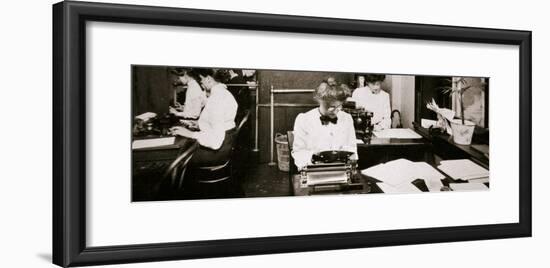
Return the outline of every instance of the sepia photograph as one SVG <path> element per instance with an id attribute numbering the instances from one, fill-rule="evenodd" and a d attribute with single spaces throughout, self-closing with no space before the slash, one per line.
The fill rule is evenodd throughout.
<path id="1" fill-rule="evenodd" d="M 413 22 L 391 12 L 377 18 L 365 15 L 362 8 L 327 9 L 325 13 L 308 12 L 312 5 L 292 15 L 273 10 L 217 6 L 133 5 L 72 1 L 63 1 L 50 6 L 52 31 L 51 58 L 53 94 L 43 98 L 10 98 L 51 102 L 51 147 L 36 152 L 51 150 L 51 167 L 38 167 L 31 170 L 51 170 L 51 184 L 32 188 L 52 195 L 50 202 L 27 202 L 31 208 L 39 204 L 53 207 L 31 217 L 51 216 L 49 243 L 40 254 L 60 267 L 186 260 L 201 258 L 221 259 L 222 266 L 230 266 L 235 256 L 306 252 L 381 247 L 401 251 L 380 253 L 401 258 L 372 258 L 381 263 L 409 264 L 418 254 L 412 245 L 433 243 L 439 263 L 447 261 L 455 242 L 500 247 L 512 253 L 532 235 L 532 123 L 542 120 L 532 120 L 532 32 L 528 26 L 488 24 L 482 20 L 490 5 L 473 8 L 461 5 L 457 14 L 469 14 L 466 20 L 433 20 L 434 11 Z M 333 263 L 365 263 L 362 252 L 355 258 L 335 256 Z M 496 260 L 501 254 L 486 257 L 488 250 L 471 258 L 453 258 L 457 260 Z M 28 175 L 28 160 L 15 174 Z M 20 110 L 20 102 L 13 102 L 15 111 Z M 474 240 L 499 239 L 476 244 Z M 11 142 L 21 155 L 21 145 Z M 45 175 L 37 174 L 39 185 Z"/>
<path id="2" fill-rule="evenodd" d="M 132 201 L 152 201 L 231 198 L 301 196 L 336 194 L 399 194 L 489 190 L 489 77 L 435 76 L 407 74 L 358 73 L 283 70 L 237 69 L 212 67 L 131 65 L 132 103 L 131 134 L 132 140 Z"/>

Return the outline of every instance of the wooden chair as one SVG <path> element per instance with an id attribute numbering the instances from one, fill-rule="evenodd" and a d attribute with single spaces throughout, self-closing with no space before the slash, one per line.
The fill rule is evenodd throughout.
<path id="1" fill-rule="evenodd" d="M 150 178 L 161 178 L 156 182 L 148 187 L 147 187 L 149 194 L 146 196 L 136 196 L 135 200 L 143 201 L 146 200 L 170 200 L 175 198 L 177 199 L 182 187 L 188 164 L 198 146 L 198 143 L 194 142 L 187 147 L 181 150 L 176 158 L 171 162 L 157 166 L 154 170 L 142 176 Z"/>
<path id="2" fill-rule="evenodd" d="M 231 141 L 232 145 L 230 153 L 228 155 L 226 160 L 223 164 L 214 166 L 199 166 L 193 167 L 193 174 L 194 176 L 193 181 L 196 185 L 195 190 L 200 193 L 206 191 L 212 192 L 215 196 L 218 193 L 229 190 L 231 192 L 235 186 L 232 178 L 234 173 L 233 168 L 233 164 L 241 130 L 248 121 L 250 116 L 250 111 L 246 111 L 244 115 L 235 129 Z M 213 186 L 216 184 L 225 184 L 220 186 Z"/>
<path id="3" fill-rule="evenodd" d="M 289 184 L 289 191 L 291 195 L 294 195 L 293 176 L 298 173 L 298 171 L 294 161 L 294 158 L 292 157 L 292 153 L 294 137 L 293 131 L 287 131 L 288 146 L 289 154 L 289 170 L 288 174 Z"/>
<path id="4" fill-rule="evenodd" d="M 181 188 L 186 169 L 187 169 L 187 164 L 193 155 L 198 145 L 197 141 L 190 146 L 181 152 L 177 158 L 169 165 L 165 172 L 163 177 L 170 179 L 171 185 L 175 187 L 177 182 L 177 189 Z"/>

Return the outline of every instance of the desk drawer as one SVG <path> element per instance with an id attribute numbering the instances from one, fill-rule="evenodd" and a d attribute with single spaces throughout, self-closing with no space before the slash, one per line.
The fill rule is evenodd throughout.
<path id="1" fill-rule="evenodd" d="M 180 149 L 178 148 L 173 148 L 171 149 L 159 150 L 155 150 L 133 151 L 132 156 L 133 154 L 133 162 L 143 162 L 160 161 L 164 161 L 175 160 L 177 157 L 179 153 Z"/>

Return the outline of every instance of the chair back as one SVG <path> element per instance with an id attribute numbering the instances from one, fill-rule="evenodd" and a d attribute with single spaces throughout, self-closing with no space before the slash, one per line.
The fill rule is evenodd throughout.
<path id="1" fill-rule="evenodd" d="M 292 175 L 297 173 L 297 168 L 294 162 L 294 158 L 292 157 L 292 153 L 294 137 L 293 131 L 287 131 L 288 144 L 289 156 L 289 175 L 292 176 Z"/>
<path id="2" fill-rule="evenodd" d="M 243 126 L 248 122 L 250 115 L 250 110 L 246 110 L 244 114 L 244 115 L 241 120 L 237 126 L 236 131 L 236 135 L 239 136 L 239 133 Z"/>
<path id="3" fill-rule="evenodd" d="M 292 155 L 292 153 L 294 137 L 293 131 L 287 131 L 288 146 L 289 154 L 289 166 L 288 177 L 289 193 L 294 196 L 294 181 L 293 179 L 294 175 L 298 173 L 297 167 L 296 167 L 294 159 Z"/>
<path id="4" fill-rule="evenodd" d="M 171 185 L 175 185 L 177 181 L 178 188 L 181 187 L 186 168 L 187 168 L 187 164 L 193 155 L 193 154 L 198 146 L 198 142 L 194 142 L 194 143 L 180 153 L 178 157 L 169 165 L 164 174 L 163 178 L 169 178 L 171 181 Z"/>
<path id="5" fill-rule="evenodd" d="M 232 131 L 231 135 L 229 136 L 231 140 L 223 142 L 230 142 L 231 146 L 230 150 L 224 158 L 226 157 L 226 161 L 222 164 L 214 166 L 201 166 L 195 168 L 200 171 L 198 182 L 201 183 L 212 183 L 224 181 L 230 179 L 233 172 L 232 169 L 232 160 L 235 156 L 236 151 L 238 144 L 240 140 L 240 136 L 241 130 L 246 123 L 249 119 L 251 111 L 247 110 L 240 121 L 237 125 Z"/>

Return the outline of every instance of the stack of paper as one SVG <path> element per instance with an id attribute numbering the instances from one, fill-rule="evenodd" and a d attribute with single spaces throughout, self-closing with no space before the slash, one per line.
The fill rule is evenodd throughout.
<path id="1" fill-rule="evenodd" d="M 375 137 L 380 138 L 386 138 L 407 139 L 418 139 L 422 138 L 421 136 L 411 129 L 407 128 L 388 128 L 390 129 L 386 129 L 379 131 L 375 131 L 374 133 Z"/>
<path id="2" fill-rule="evenodd" d="M 414 185 L 410 183 L 404 183 L 398 186 L 392 186 L 392 185 L 381 182 L 379 183 L 377 183 L 377 184 L 381 190 L 385 193 L 410 193 L 421 192 L 421 190 L 419 189 Z"/>
<path id="3" fill-rule="evenodd" d="M 417 179 L 424 179 L 430 191 L 440 191 L 442 185 L 441 180 L 446 177 L 428 164 L 424 162 L 414 162 L 404 159 L 400 159 L 377 165 L 361 171 L 364 174 L 379 180 L 383 182 L 378 184 L 384 192 L 420 192 L 411 182 Z"/>
<path id="4" fill-rule="evenodd" d="M 488 190 L 488 188 L 485 184 L 476 182 L 470 182 L 468 183 L 450 183 L 449 186 L 453 191 L 471 191 Z"/>
<path id="5" fill-rule="evenodd" d="M 458 160 L 449 160 L 441 161 L 438 167 L 439 169 L 447 174 L 454 179 L 458 179 L 471 181 L 482 182 L 488 181 L 489 171 L 468 159 L 460 159 Z"/>
<path id="6" fill-rule="evenodd" d="M 164 137 L 166 138 L 161 138 L 147 139 L 137 140 L 133 141 L 132 145 L 132 149 L 150 148 L 155 147 L 165 146 L 169 145 L 173 145 L 175 140 L 175 137 Z"/>
<path id="7" fill-rule="evenodd" d="M 152 112 L 147 112 L 142 114 L 141 114 L 135 117 L 137 119 L 139 119 L 143 121 L 148 121 L 148 120 L 157 116 L 157 114 Z"/>

